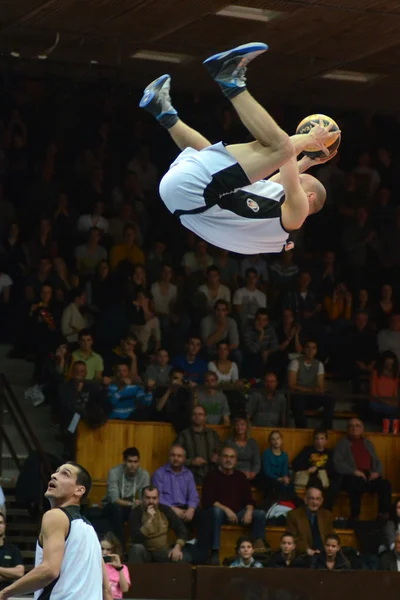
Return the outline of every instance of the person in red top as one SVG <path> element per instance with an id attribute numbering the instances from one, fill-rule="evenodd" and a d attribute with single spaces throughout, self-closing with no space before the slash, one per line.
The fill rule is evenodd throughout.
<path id="1" fill-rule="evenodd" d="M 211 564 L 219 565 L 220 536 L 221 526 L 226 523 L 235 524 L 252 525 L 252 535 L 255 540 L 254 549 L 258 552 L 265 552 L 266 548 L 264 542 L 266 515 L 265 511 L 253 508 L 255 504 L 252 496 L 250 483 L 243 473 L 235 469 L 237 462 L 237 454 L 235 449 L 225 445 L 220 452 L 218 468 L 212 471 L 206 476 L 203 486 L 203 507 L 211 511 L 212 535 L 212 545 Z"/>
<path id="2" fill-rule="evenodd" d="M 388 419 L 398 419 L 400 415 L 398 403 L 399 373 L 399 363 L 395 353 L 388 350 L 380 355 L 372 372 L 370 382 L 370 408 L 376 414 Z"/>
<path id="3" fill-rule="evenodd" d="M 364 428 L 362 421 L 356 418 L 350 420 L 348 428 L 348 435 L 339 440 L 334 450 L 333 461 L 335 470 L 338 474 L 343 476 L 342 487 L 348 492 L 351 512 L 351 519 L 359 519 L 362 495 L 366 492 L 378 494 L 378 518 L 386 518 L 389 514 L 391 502 L 391 483 L 383 477 L 382 464 L 376 453 L 373 443 L 363 436 Z"/>

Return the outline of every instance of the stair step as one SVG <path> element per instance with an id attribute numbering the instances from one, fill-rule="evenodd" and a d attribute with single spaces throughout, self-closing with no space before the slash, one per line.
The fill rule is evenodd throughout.
<path id="1" fill-rule="evenodd" d="M 11 522 L 7 522 L 7 531 L 21 531 L 19 532 L 28 531 L 38 531 L 39 527 L 40 526 L 36 523 L 32 522 L 22 522 L 24 523 L 9 521 Z"/>
<path id="2" fill-rule="evenodd" d="M 8 505 L 11 503 L 15 503 L 16 501 L 16 496 L 13 494 L 7 494 L 7 493 L 4 489 L 3 491 L 5 495 L 6 500 L 6 504 Z"/>
<path id="3" fill-rule="evenodd" d="M 7 508 L 7 518 L 11 516 L 22 516 L 31 518 L 29 513 L 27 509 L 23 508 L 17 508 L 11 507 L 13 508 Z"/>
<path id="4" fill-rule="evenodd" d="M 34 558 L 35 556 L 35 551 L 33 550 L 22 550 L 21 553 L 23 558 Z"/>
<path id="5" fill-rule="evenodd" d="M 20 534 L 22 535 L 7 535 L 7 542 L 13 543 L 14 544 L 18 546 L 18 544 L 36 544 L 37 540 L 37 537 L 33 536 L 27 536 L 22 533 Z"/>

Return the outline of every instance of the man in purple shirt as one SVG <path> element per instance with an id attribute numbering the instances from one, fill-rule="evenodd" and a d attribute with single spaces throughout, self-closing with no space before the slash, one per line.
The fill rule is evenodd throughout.
<path id="1" fill-rule="evenodd" d="M 211 530 L 209 512 L 199 509 L 200 501 L 193 474 L 184 464 L 186 459 L 186 449 L 178 444 L 171 446 L 169 454 L 169 463 L 156 470 L 152 478 L 153 485 L 159 490 L 160 503 L 171 507 L 178 517 L 184 521 L 187 528 L 197 530 L 197 540 L 191 551 L 194 563 L 202 563 L 207 561 L 209 550 Z"/>

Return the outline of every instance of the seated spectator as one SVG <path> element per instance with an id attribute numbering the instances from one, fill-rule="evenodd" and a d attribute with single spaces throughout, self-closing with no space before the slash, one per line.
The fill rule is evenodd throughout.
<path id="1" fill-rule="evenodd" d="M 130 372 L 129 365 L 123 361 L 119 361 L 115 367 L 115 382 L 108 384 L 108 393 L 112 407 L 112 411 L 109 416 L 110 419 L 136 419 L 140 417 L 146 420 L 150 411 L 145 409 L 151 406 L 153 395 L 151 391 L 146 391 L 139 385 L 133 383 L 129 376 Z M 146 383 L 149 387 L 150 382 Z"/>
<path id="2" fill-rule="evenodd" d="M 388 284 L 384 284 L 381 289 L 380 299 L 377 306 L 376 317 L 376 322 L 378 329 L 384 329 L 388 328 L 391 316 L 395 309 L 393 294 L 393 289 L 392 285 Z"/>
<path id="3" fill-rule="evenodd" d="M 235 450 L 237 454 L 237 462 L 236 469 L 244 473 L 247 479 L 252 481 L 259 472 L 261 467 L 260 454 L 260 449 L 256 440 L 251 437 L 251 428 L 250 424 L 245 416 L 237 416 L 233 422 L 232 433 L 231 437 L 226 440 L 225 444 Z"/>
<path id="4" fill-rule="evenodd" d="M 206 427 L 207 415 L 206 410 L 201 406 L 194 406 L 192 413 L 191 426 L 187 429 L 183 430 L 177 437 L 176 444 L 181 445 L 186 451 L 186 460 L 185 465 L 190 468 L 194 476 L 197 485 L 202 485 L 204 479 L 207 474 L 216 464 L 221 446 L 221 442 L 217 433 L 212 429 Z"/>
<path id="5" fill-rule="evenodd" d="M 203 306 L 208 312 L 212 312 L 216 302 L 219 300 L 224 300 L 230 307 L 231 297 L 231 293 L 228 287 L 222 284 L 220 274 L 218 267 L 212 265 L 207 268 L 206 275 L 207 280 L 205 284 L 203 284 L 198 287 L 196 296 L 200 296 L 196 304 Z"/>
<path id="6" fill-rule="evenodd" d="M 170 450 L 169 455 L 169 462 L 165 465 L 156 470 L 152 477 L 152 484 L 158 489 L 159 495 L 159 502 L 164 505 L 169 506 L 182 521 L 186 523 L 191 523 L 195 516 L 196 511 L 199 507 L 200 501 L 193 475 L 189 469 L 184 466 L 186 458 L 186 452 L 184 448 L 178 445 L 173 445 Z"/>
<path id="7" fill-rule="evenodd" d="M 394 549 L 395 545 L 395 539 L 397 534 L 400 533 L 400 500 L 396 500 L 391 506 L 389 516 L 389 520 L 385 524 L 382 533 L 382 541 L 380 546 L 379 551 L 390 551 Z"/>
<path id="8" fill-rule="evenodd" d="M 161 337 L 160 322 L 151 309 L 150 296 L 143 290 L 139 290 L 128 311 L 127 315 L 132 331 L 136 336 L 141 350 L 143 354 L 156 351 L 161 347 Z"/>
<path id="9" fill-rule="evenodd" d="M 352 295 L 347 289 L 346 283 L 340 283 L 335 286 L 332 297 L 326 296 L 324 300 L 324 306 L 327 316 L 330 321 L 350 321 L 352 314 Z"/>
<path id="10" fill-rule="evenodd" d="M 260 476 L 257 480 L 257 485 L 262 488 L 266 496 L 277 497 L 281 499 L 287 499 L 294 496 L 294 487 L 289 474 L 289 463 L 288 454 L 282 449 L 283 443 L 283 438 L 279 431 L 273 429 L 268 436 L 269 447 L 264 452 L 262 458 L 262 469 Z"/>
<path id="11" fill-rule="evenodd" d="M 207 353 L 210 358 L 214 358 L 216 354 L 216 346 L 218 342 L 223 340 L 227 342 L 229 346 L 231 357 L 238 359 L 239 355 L 237 350 L 239 345 L 239 335 L 237 325 L 234 319 L 228 316 L 229 306 L 225 300 L 217 300 L 214 306 L 214 310 L 213 314 L 205 317 L 201 320 L 200 327 L 200 333 L 202 341 L 207 350 Z"/>
<path id="12" fill-rule="evenodd" d="M 138 449 L 134 447 L 130 447 L 123 451 L 124 462 L 110 469 L 107 480 L 107 491 L 106 496 L 103 501 L 104 506 L 102 516 L 109 519 L 113 532 L 124 547 L 125 541 L 124 525 L 129 519 L 130 514 L 134 507 L 141 502 L 143 490 L 150 484 L 150 476 L 148 472 L 140 466 L 140 454 Z"/>
<path id="13" fill-rule="evenodd" d="M 163 388 L 156 389 L 154 396 L 155 407 L 157 415 L 157 420 L 171 423 L 178 434 L 190 425 L 190 421 L 192 410 L 193 400 L 191 391 L 184 387 L 184 371 L 174 366 L 170 371 L 167 389 Z"/>
<path id="14" fill-rule="evenodd" d="M 169 264 L 164 264 L 162 268 L 160 277 L 151 287 L 151 292 L 155 312 L 160 319 L 167 318 L 172 315 L 178 296 L 178 287 L 171 282 L 173 275 L 173 269 Z"/>
<path id="15" fill-rule="evenodd" d="M 218 255 L 214 260 L 214 264 L 219 268 L 222 283 L 227 286 L 231 289 L 236 289 L 238 286 L 238 279 L 239 269 L 237 260 L 231 257 L 228 250 L 218 249 Z"/>
<path id="16" fill-rule="evenodd" d="M 251 394 L 248 402 L 247 413 L 251 421 L 253 426 L 262 427 L 281 427 L 286 425 L 286 413 L 287 399 L 283 392 L 277 391 L 278 385 L 278 379 L 274 372 L 268 371 L 264 377 L 264 389 L 260 390 L 254 389 Z"/>
<path id="17" fill-rule="evenodd" d="M 248 269 L 252 269 L 256 270 L 260 281 L 264 284 L 269 282 L 268 266 L 266 260 L 259 254 L 248 256 L 242 259 L 240 263 L 240 274 L 242 279 L 245 280 L 246 278 L 246 273 Z"/>
<path id="18" fill-rule="evenodd" d="M 6 306 L 10 302 L 11 292 L 11 286 L 13 285 L 13 281 L 10 276 L 3 271 L 6 267 L 5 259 L 1 255 L 0 270 L 0 305 Z"/>
<path id="19" fill-rule="evenodd" d="M 162 239 L 156 237 L 151 249 L 146 256 L 146 264 L 150 282 L 158 281 L 162 276 L 162 271 L 165 265 L 172 269 L 172 256 L 167 247 L 166 242 Z"/>
<path id="20" fill-rule="evenodd" d="M 255 551 L 254 548 L 254 544 L 252 538 L 243 536 L 237 540 L 236 549 L 236 553 L 238 557 L 232 564 L 231 562 L 230 568 L 263 568 L 263 566 L 260 562 L 255 560 L 253 557 Z"/>
<path id="21" fill-rule="evenodd" d="M 58 253 L 58 245 L 52 234 L 52 227 L 51 220 L 46 217 L 42 217 L 40 220 L 37 232 L 34 239 L 29 243 L 29 252 L 30 264 L 37 268 L 42 256 L 47 256 L 54 260 Z"/>
<path id="22" fill-rule="evenodd" d="M 312 557 L 321 553 L 324 549 L 324 545 L 323 540 L 333 531 L 333 518 L 331 512 L 321 507 L 323 502 L 323 494 L 320 488 L 308 488 L 304 499 L 305 505 L 289 512 L 287 520 L 287 530 L 295 536 L 299 552 L 307 554 Z"/>
<path id="23" fill-rule="evenodd" d="M 153 486 L 144 487 L 141 504 L 132 510 L 129 519 L 129 524 L 132 544 L 129 554 L 129 563 L 155 562 L 159 563 L 176 562 L 190 562 L 191 556 L 188 551 L 184 548 L 187 537 L 186 529 L 183 522 L 170 507 L 160 503 L 158 490 Z M 168 544 L 168 535 L 170 528 L 175 532 L 176 539 L 173 545 Z"/>
<path id="24" fill-rule="evenodd" d="M 64 300 L 69 292 L 73 289 L 71 278 L 66 262 L 61 256 L 58 256 L 53 259 L 53 271 L 57 278 L 56 288 L 57 292 L 61 290 L 62 292 L 62 300 Z"/>
<path id="25" fill-rule="evenodd" d="M 342 488 L 348 492 L 350 503 L 351 519 L 358 519 L 360 515 L 362 495 L 366 492 L 378 494 L 378 516 L 385 518 L 389 514 L 391 503 L 391 483 L 383 477 L 382 464 L 376 453 L 374 444 L 363 436 L 364 428 L 363 423 L 358 419 L 350 419 L 348 427 L 348 435 L 338 441 L 334 450 L 334 467 L 336 472 L 342 476 Z"/>
<path id="26" fill-rule="evenodd" d="M 113 599 L 122 599 L 124 593 L 128 592 L 131 584 L 129 571 L 127 566 L 122 564 L 122 547 L 117 537 L 111 532 L 107 532 L 101 541 L 102 554 L 110 585 Z"/>
<path id="27" fill-rule="evenodd" d="M 399 418 L 399 411 L 398 391 L 399 385 L 399 363 L 395 354 L 390 351 L 386 351 L 378 357 L 375 367 L 372 371 L 370 382 L 370 408 L 373 413 L 384 418 Z"/>
<path id="28" fill-rule="evenodd" d="M 129 264 L 127 270 L 127 276 L 125 286 L 126 295 L 129 300 L 135 300 L 139 291 L 148 291 L 147 277 L 147 273 L 145 267 L 141 264 L 135 264 L 132 268 Z"/>
<path id="29" fill-rule="evenodd" d="M 298 286 L 296 290 L 288 291 L 285 296 L 283 302 L 283 306 L 292 310 L 296 320 L 301 321 L 306 312 L 314 316 L 318 309 L 318 305 L 316 297 L 314 293 L 310 288 L 312 280 L 310 273 L 304 271 L 300 273 L 298 280 Z"/>
<path id="30" fill-rule="evenodd" d="M 236 290 L 233 297 L 233 307 L 235 311 L 239 316 L 242 326 L 248 325 L 250 320 L 250 322 L 254 321 L 255 316 L 259 308 L 266 308 L 267 304 L 267 298 L 264 292 L 260 291 L 257 287 L 260 276 L 255 268 L 249 268 L 246 270 L 245 277 L 246 285 Z"/>
<path id="31" fill-rule="evenodd" d="M 368 387 L 368 378 L 367 385 L 365 383 L 367 375 L 369 377 L 375 364 L 375 359 L 377 352 L 376 334 L 369 325 L 369 314 L 361 311 L 356 313 L 355 318 L 355 327 L 351 329 L 346 340 L 346 346 L 342 348 L 341 361 L 349 366 L 352 379 L 353 391 L 356 394 L 366 392 Z"/>
<path id="32" fill-rule="evenodd" d="M 71 375 L 71 379 L 61 382 L 58 389 L 58 408 L 60 428 L 64 441 L 66 453 L 70 452 L 71 457 L 74 453 L 73 446 L 75 438 L 70 428 L 74 424 L 73 420 L 76 414 L 80 417 L 89 415 L 93 410 L 97 419 L 103 420 L 107 415 L 109 409 L 106 390 L 99 385 L 99 383 L 92 380 L 87 380 L 87 368 L 85 362 L 77 361 L 72 365 Z"/>
<path id="33" fill-rule="evenodd" d="M 35 379 L 39 378 L 47 354 L 54 348 L 59 336 L 59 313 L 56 301 L 55 302 L 53 289 L 50 285 L 44 284 L 41 289 L 40 293 L 39 302 L 32 304 L 29 311 L 29 318 L 23 334 L 27 337 L 26 342 L 31 345 L 31 348 L 35 355 Z"/>
<path id="34" fill-rule="evenodd" d="M 280 376 L 280 380 L 284 380 L 286 376 L 287 367 L 290 359 L 296 358 L 302 351 L 302 344 L 300 340 L 300 334 L 301 328 L 300 324 L 296 323 L 292 309 L 287 308 L 282 311 L 282 320 L 276 329 L 276 332 L 279 348 L 273 357 L 274 364 Z"/>
<path id="35" fill-rule="evenodd" d="M 294 261 L 294 255 L 292 250 L 283 250 L 277 259 L 273 261 L 270 267 L 271 283 L 280 290 L 286 291 L 287 290 L 292 289 L 298 276 L 299 268 Z"/>
<path id="36" fill-rule="evenodd" d="M 330 250 L 324 251 L 324 253 L 321 267 L 317 270 L 316 284 L 316 288 L 319 298 L 323 298 L 332 294 L 335 286 L 336 285 L 340 274 L 340 270 L 336 262 L 336 256 L 334 252 Z"/>
<path id="37" fill-rule="evenodd" d="M 5 538 L 6 530 L 6 522 L 4 514 L 0 512 L 0 572 L 1 576 L 0 585 L 0 591 L 9 586 L 11 582 L 20 579 L 24 574 L 25 570 L 23 557 L 19 549 L 14 545 L 7 542 Z"/>
<path id="38" fill-rule="evenodd" d="M 148 192 L 153 194 L 158 192 L 159 177 L 156 166 L 155 166 L 150 157 L 150 148 L 148 144 L 142 143 L 138 150 L 129 162 L 127 166 L 128 170 L 136 175 L 139 186 L 144 192 Z"/>
<path id="39" fill-rule="evenodd" d="M 124 227 L 124 241 L 122 244 L 118 244 L 112 247 L 110 254 L 110 265 L 113 270 L 115 270 L 121 262 L 127 261 L 132 264 L 145 264 L 145 258 L 143 252 L 136 243 L 135 227 L 129 224 Z"/>
<path id="40" fill-rule="evenodd" d="M 395 539 L 393 549 L 388 552 L 384 553 L 380 558 L 380 570 L 385 571 L 400 572 L 400 532 L 396 532 Z"/>
<path id="41" fill-rule="evenodd" d="M 322 553 L 315 556 L 312 566 L 313 568 L 327 570 L 341 571 L 350 569 L 350 565 L 343 553 L 341 549 L 341 542 L 340 537 L 336 534 L 328 534 L 325 539 L 324 549 Z"/>
<path id="42" fill-rule="evenodd" d="M 107 260 L 107 252 L 105 248 L 100 245 L 101 234 L 99 228 L 94 227 L 89 230 L 87 243 L 76 247 L 74 255 L 76 260 L 76 268 L 80 275 L 85 276 L 93 276 L 100 261 Z"/>
<path id="43" fill-rule="evenodd" d="M 110 222 L 109 233 L 116 244 L 122 244 L 124 240 L 124 227 L 128 224 L 135 227 L 135 237 L 139 247 L 143 247 L 143 237 L 133 205 L 128 202 L 123 202 L 118 209 L 118 216 L 112 218 Z"/>
<path id="44" fill-rule="evenodd" d="M 295 568 L 299 568 L 308 567 L 309 565 L 308 561 L 302 556 L 296 555 L 296 538 L 291 532 L 284 532 L 280 539 L 280 549 L 273 554 L 268 564 L 268 568 L 286 568 L 290 567 Z"/>
<path id="45" fill-rule="evenodd" d="M 114 348 L 108 357 L 106 357 L 104 373 L 107 377 L 111 377 L 113 375 L 115 366 L 122 360 L 125 363 L 129 365 L 130 369 L 130 375 L 129 375 L 133 382 L 139 382 L 140 378 L 138 370 L 137 339 L 134 334 L 129 334 L 121 338 L 119 346 Z"/>
<path id="46" fill-rule="evenodd" d="M 95 379 L 100 380 L 103 375 L 104 365 L 103 358 L 92 349 L 94 341 L 92 336 L 89 330 L 84 329 L 79 332 L 78 337 L 80 348 L 72 353 L 72 362 L 79 361 L 85 363 L 87 370 L 86 379 L 93 380 Z"/>
<path id="47" fill-rule="evenodd" d="M 98 314 L 105 310 L 115 303 L 115 283 L 111 274 L 109 265 L 106 260 L 101 260 L 97 265 L 93 279 L 87 284 L 90 310 Z"/>
<path id="48" fill-rule="evenodd" d="M 221 450 L 218 468 L 209 473 L 203 483 L 203 507 L 211 511 L 212 528 L 211 559 L 212 564 L 219 564 L 219 555 L 221 528 L 225 523 L 248 525 L 252 525 L 252 535 L 255 540 L 255 550 L 259 552 L 265 552 L 266 548 L 263 540 L 265 536 L 265 512 L 254 508 L 255 504 L 252 496 L 250 483 L 243 473 L 235 469 L 237 462 L 237 452 L 232 448 L 226 446 Z"/>
<path id="49" fill-rule="evenodd" d="M 168 350 L 161 348 L 156 352 L 156 358 L 155 362 L 150 363 L 146 369 L 144 379 L 146 382 L 150 379 L 154 382 L 156 386 L 164 387 L 168 385 L 170 381 L 170 372 L 172 368 L 169 362 L 169 357 Z"/>
<path id="50" fill-rule="evenodd" d="M 228 344 L 224 341 L 219 341 L 216 346 L 217 350 L 217 356 L 215 360 L 208 363 L 208 370 L 216 374 L 219 383 L 236 383 L 239 379 L 238 365 L 229 359 L 230 349 Z"/>
<path id="51" fill-rule="evenodd" d="M 86 293 L 84 290 L 76 288 L 71 295 L 72 302 L 68 305 L 67 305 L 62 314 L 61 321 L 61 330 L 63 335 L 69 343 L 77 342 L 78 340 L 79 332 L 87 327 L 87 322 L 86 317 L 82 314 L 81 309 L 86 303 Z"/>
<path id="52" fill-rule="evenodd" d="M 327 483 L 330 485 L 324 489 L 324 508 L 331 511 L 340 489 L 340 480 L 335 473 L 333 463 L 333 450 L 326 447 L 328 440 L 328 432 L 323 429 L 315 429 L 313 433 L 313 445 L 304 447 L 303 449 L 292 462 L 292 468 L 295 473 L 302 472 L 307 472 L 308 476 L 308 480 L 305 484 L 306 487 L 320 487 Z M 327 477 L 328 482 L 324 476 L 319 476 L 320 471 L 324 471 Z M 295 478 L 296 487 L 298 485 Z"/>
<path id="53" fill-rule="evenodd" d="M 52 273 L 52 264 L 51 259 L 47 256 L 42 256 L 39 261 L 39 264 L 37 270 L 26 278 L 25 287 L 25 299 L 28 304 L 33 303 L 38 301 L 41 289 L 43 284 L 51 285 L 52 287 L 56 287 L 57 281 L 57 277 L 53 271 Z"/>
<path id="54" fill-rule="evenodd" d="M 379 331 L 377 340 L 379 353 L 382 353 L 386 351 L 390 351 L 395 353 L 399 361 L 400 359 L 400 314 L 396 314 L 394 311 L 391 316 L 389 322 L 389 329 L 384 329 Z"/>
<path id="55" fill-rule="evenodd" d="M 196 391 L 196 400 L 199 405 L 205 408 L 207 415 L 207 424 L 219 424 L 230 425 L 230 408 L 226 397 L 224 393 L 218 389 L 218 382 L 217 375 L 209 370 L 205 375 L 204 380 L 204 390 L 203 388 Z"/>
<path id="56" fill-rule="evenodd" d="M 172 364 L 175 367 L 183 369 L 184 373 L 184 379 L 195 384 L 202 384 L 204 380 L 204 376 L 207 371 L 207 363 L 198 356 L 201 349 L 201 338 L 196 336 L 191 336 L 188 340 L 186 348 L 187 350 L 185 355 L 178 356 L 173 359 Z"/>
<path id="57" fill-rule="evenodd" d="M 296 427 L 301 429 L 307 428 L 307 419 L 305 413 L 306 410 L 315 409 L 323 407 L 321 427 L 325 429 L 332 429 L 335 400 L 324 394 L 325 389 L 324 378 L 324 367 L 322 362 L 318 361 L 315 357 L 317 353 L 317 345 L 315 341 L 310 340 L 304 344 L 304 355 L 290 363 L 288 369 L 288 381 L 289 389 L 293 392 L 299 391 L 301 394 L 293 394 L 292 397 L 291 407 Z"/>
<path id="58" fill-rule="evenodd" d="M 181 266 L 184 268 L 185 274 L 188 277 L 193 274 L 201 274 L 205 275 L 207 270 L 213 263 L 212 257 L 207 252 L 209 244 L 200 238 L 196 240 L 194 252 L 187 252 L 182 259 Z"/>
<path id="59" fill-rule="evenodd" d="M 352 310 L 353 314 L 361 311 L 365 312 L 369 314 L 373 321 L 373 309 L 371 300 L 370 295 L 368 289 L 363 288 L 358 291 L 358 296 L 355 302 L 352 303 Z"/>
<path id="60" fill-rule="evenodd" d="M 87 234 L 91 229 L 95 228 L 99 230 L 104 234 L 108 233 L 109 227 L 109 220 L 102 216 L 105 210 L 105 203 L 101 200 L 97 200 L 99 201 L 94 202 L 92 209 L 90 213 L 81 215 L 78 220 L 77 227 L 77 231 L 82 234 Z"/>
<path id="61" fill-rule="evenodd" d="M 270 323 L 269 314 L 265 308 L 259 308 L 256 313 L 254 323 L 247 325 L 244 331 L 243 340 L 244 361 L 243 362 L 243 372 L 246 377 L 262 378 L 264 374 L 266 366 L 270 357 L 279 348 L 277 337 L 273 327 Z"/>

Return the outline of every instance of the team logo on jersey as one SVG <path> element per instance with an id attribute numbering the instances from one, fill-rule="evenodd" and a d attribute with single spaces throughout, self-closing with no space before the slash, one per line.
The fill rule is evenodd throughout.
<path id="1" fill-rule="evenodd" d="M 248 198 L 246 202 L 247 206 L 254 212 L 256 213 L 258 212 L 260 208 L 257 202 L 250 198 Z"/>

